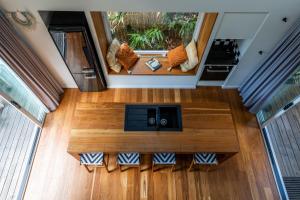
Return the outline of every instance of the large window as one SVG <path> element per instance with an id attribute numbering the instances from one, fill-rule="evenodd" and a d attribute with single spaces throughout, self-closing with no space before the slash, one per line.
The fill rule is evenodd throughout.
<path id="1" fill-rule="evenodd" d="M 110 27 L 112 38 L 117 38 L 121 42 L 125 42 L 129 44 L 133 49 L 138 50 L 168 50 L 174 48 L 182 43 L 187 44 L 192 40 L 195 30 L 197 26 L 198 17 L 199 13 L 177 13 L 155 12 L 107 12 L 108 19 Z"/>
<path id="2" fill-rule="evenodd" d="M 24 83 L 5 62 L 5 61 L 0 58 L 0 96 L 5 96 L 8 101 L 12 101 L 15 102 L 23 109 L 33 118 L 37 120 L 38 124 L 41 126 L 48 111 L 48 110 L 43 104 Z"/>

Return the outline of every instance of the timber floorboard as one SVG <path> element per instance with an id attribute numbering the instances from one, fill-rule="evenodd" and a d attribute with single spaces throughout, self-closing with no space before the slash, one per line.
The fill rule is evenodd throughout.
<path id="1" fill-rule="evenodd" d="M 47 115 L 31 173 L 25 195 L 26 200 L 77 200 L 95 199 L 111 200 L 158 199 L 192 199 L 201 199 L 224 200 L 239 199 L 243 200 L 252 199 L 279 199 L 271 168 L 255 116 L 246 111 L 237 92 L 233 90 L 223 90 L 218 87 L 201 87 L 197 89 L 110 89 L 106 91 L 97 93 L 82 93 L 75 89 L 67 89 L 60 106 L 56 111 Z M 190 102 L 196 103 L 209 102 L 229 102 L 238 136 L 240 147 L 240 152 L 220 166 L 216 171 L 204 172 L 197 171 L 189 172 L 185 169 L 190 163 L 191 156 L 177 156 L 178 170 L 172 173 L 167 168 L 153 173 L 149 170 L 141 172 L 134 168 L 121 173 L 117 170 L 107 174 L 104 168 L 97 168 L 95 176 L 95 181 L 92 185 L 93 173 L 89 173 L 79 162 L 66 152 L 68 143 L 68 139 L 72 126 L 72 118 L 77 102 L 139 102 L 152 103 L 167 102 L 171 103 Z M 146 155 L 143 159 L 144 167 L 149 166 L 152 158 Z M 115 168 L 115 157 L 111 156 L 109 169 Z"/>
<path id="2" fill-rule="evenodd" d="M 268 130 L 271 141 L 280 170 L 283 177 L 300 177 L 300 130 L 299 132 L 300 124 L 300 104 L 298 104 L 293 107 L 277 118 L 271 121 L 266 127 Z"/>

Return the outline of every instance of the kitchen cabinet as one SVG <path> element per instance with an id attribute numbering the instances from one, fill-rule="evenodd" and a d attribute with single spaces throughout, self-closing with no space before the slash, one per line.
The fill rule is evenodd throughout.
<path id="1" fill-rule="evenodd" d="M 77 85 L 80 90 L 84 92 L 93 92 L 100 91 L 106 89 L 106 82 L 103 73 L 95 48 L 92 38 L 85 16 L 84 12 L 53 11 L 42 11 L 40 13 L 57 48 L 65 62 Z"/>
<path id="2" fill-rule="evenodd" d="M 223 17 L 221 21 L 220 25 L 215 38 L 218 39 L 252 39 L 255 35 L 255 34 L 259 29 L 267 15 L 266 11 L 259 13 L 224 13 Z"/>

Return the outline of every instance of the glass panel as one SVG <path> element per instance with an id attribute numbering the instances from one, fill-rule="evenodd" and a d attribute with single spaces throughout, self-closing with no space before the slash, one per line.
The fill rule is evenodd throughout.
<path id="1" fill-rule="evenodd" d="M 23 82 L 10 68 L 0 57 L 0 93 L 3 93 L 20 105 L 20 106 L 28 112 L 36 119 L 40 122 L 42 123 L 46 114 L 48 111 L 47 109 L 42 103 L 31 91 Z"/>
<path id="2" fill-rule="evenodd" d="M 291 77 L 286 80 L 277 90 L 278 91 L 274 93 L 274 95 L 270 97 L 261 110 L 262 111 L 259 111 L 257 115 L 261 123 L 265 122 L 272 117 L 277 113 L 286 105 L 290 102 L 294 100 L 299 96 L 300 92 L 300 65 L 291 76 Z"/>
<path id="3" fill-rule="evenodd" d="M 0 194 L 0 199 L 4 200 L 13 199 L 23 199 L 22 195 L 25 190 L 31 167 L 33 160 L 32 158 L 34 155 L 41 129 L 34 123 L 20 112 L 15 107 L 10 104 L 0 96 L 0 156 L 1 175 Z"/>
<path id="4" fill-rule="evenodd" d="M 133 49 L 138 50 L 168 50 L 174 48 L 182 43 L 186 44 L 190 42 L 192 39 L 198 17 L 198 13 L 177 13 L 155 12 L 108 12 L 108 18 L 113 38 L 117 38 L 121 42 L 125 42 L 129 44 Z"/>

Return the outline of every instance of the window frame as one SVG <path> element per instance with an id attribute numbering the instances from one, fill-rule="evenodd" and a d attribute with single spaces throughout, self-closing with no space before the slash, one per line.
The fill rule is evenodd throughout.
<path id="1" fill-rule="evenodd" d="M 205 14 L 205 12 L 198 12 L 197 22 L 196 23 L 192 38 L 194 41 L 198 41 L 201 29 Z M 106 35 L 107 40 L 109 44 L 112 42 L 112 36 L 110 24 L 108 17 L 107 11 L 101 12 L 102 14 L 102 18 Z M 146 55 L 159 55 L 165 58 L 169 50 L 134 50 L 135 53 L 141 56 Z"/>

